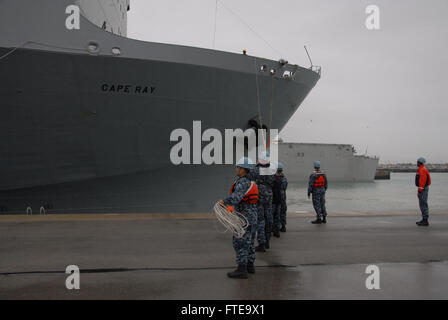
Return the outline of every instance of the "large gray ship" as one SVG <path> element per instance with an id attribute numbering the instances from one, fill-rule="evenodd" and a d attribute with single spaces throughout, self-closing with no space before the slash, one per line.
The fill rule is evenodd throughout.
<path id="1" fill-rule="evenodd" d="M 128 0 L 77 1 L 73 0 L 0 0 L 0 211 L 4 214 L 24 214 L 29 206 L 36 212 L 40 207 L 51 213 L 71 213 L 208 212 L 215 201 L 225 195 L 233 178 L 233 169 L 223 165 L 200 165 L 174 166 L 170 160 L 170 133 L 177 128 L 191 128 L 194 120 L 202 120 L 203 129 L 243 128 L 265 126 L 281 130 L 296 111 L 320 78 L 320 70 L 251 56 L 191 47 L 131 40 L 126 37 L 127 11 L 132 8 Z M 81 11 L 80 29 L 66 27 L 71 5 L 76 5 Z"/>
<path id="2" fill-rule="evenodd" d="M 322 169 L 327 174 L 329 181 L 336 182 L 373 182 L 374 180 L 379 161 L 379 157 L 373 157 L 365 155 L 358 155 L 352 145 L 344 144 L 328 144 L 306 143 L 297 143 L 279 142 L 278 148 L 279 156 L 279 160 L 285 165 L 285 171 L 290 182 L 303 182 L 308 181 L 310 175 L 313 171 L 314 161 L 319 160 L 322 165 Z"/>

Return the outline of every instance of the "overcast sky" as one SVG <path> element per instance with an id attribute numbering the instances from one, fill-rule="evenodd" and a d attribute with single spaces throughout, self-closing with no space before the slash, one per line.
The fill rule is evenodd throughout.
<path id="1" fill-rule="evenodd" d="M 383 163 L 415 161 L 419 156 L 425 156 L 429 162 L 448 162 L 448 86 L 448 0 L 270 0 L 219 0 L 240 17 L 276 49 L 272 48 L 250 31 L 240 20 L 219 4 L 217 14 L 216 49 L 235 52 L 247 49 L 249 54 L 277 60 L 282 57 L 303 66 L 310 66 L 302 45 L 308 45 L 314 64 L 324 67 L 322 79 L 280 135 L 285 141 L 353 144 L 360 154 L 378 155 Z M 129 18 L 129 37 L 142 40 L 213 48 L 215 17 L 215 0 L 132 0 Z M 365 8 L 372 3 L 380 7 L 381 13 L 381 31 L 369 31 L 365 26 Z"/>

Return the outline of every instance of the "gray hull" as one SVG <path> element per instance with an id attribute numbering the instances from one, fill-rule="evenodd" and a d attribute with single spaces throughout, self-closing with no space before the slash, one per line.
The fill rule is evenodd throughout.
<path id="1" fill-rule="evenodd" d="M 288 65 L 282 71 L 277 62 L 240 55 L 195 48 L 141 42 L 110 35 L 83 19 L 84 28 L 75 32 L 66 30 L 60 21 L 64 21 L 65 6 L 71 1 L 37 1 L 39 5 L 25 1 L 15 0 L 0 2 L 0 56 L 11 53 L 0 61 L 0 193 L 0 208 L 6 213 L 23 213 L 29 205 L 36 210 L 43 206 L 54 212 L 182 212 L 208 211 L 215 200 L 226 195 L 233 176 L 233 170 L 227 166 L 173 166 L 170 161 L 170 134 L 174 129 L 183 128 L 191 130 L 193 121 L 202 120 L 203 129 L 247 128 L 248 120 L 259 117 L 255 71 L 262 64 L 278 69 L 277 76 L 259 72 L 258 77 L 262 118 L 267 119 L 273 105 L 272 128 L 282 129 L 320 78 L 311 70 Z M 92 40 L 102 49 L 94 54 L 74 48 L 86 48 Z M 30 19 L 26 29 L 21 26 L 14 14 L 21 15 L 21 19 Z M 295 72 L 293 79 L 286 79 L 281 76 L 286 69 Z M 113 47 L 120 47 L 122 54 L 116 57 L 109 50 Z M 7 33 L 2 25 L 8 25 L 16 34 Z M 42 18 L 39 13 L 49 18 L 42 22 Z"/>

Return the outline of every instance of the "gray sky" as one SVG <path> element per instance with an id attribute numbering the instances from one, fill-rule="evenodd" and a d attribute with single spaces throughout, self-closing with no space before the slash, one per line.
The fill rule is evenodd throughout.
<path id="1" fill-rule="evenodd" d="M 314 64 L 323 66 L 322 79 L 280 135 L 284 140 L 297 142 L 338 143 L 353 144 L 359 152 L 379 156 L 382 162 L 414 161 L 421 156 L 425 156 L 429 162 L 448 162 L 448 107 L 448 0 L 281 0 L 220 0 L 267 40 L 277 51 L 273 50 L 254 34 L 232 14 L 219 4 L 217 18 L 216 49 L 235 53 L 247 48 L 249 54 L 274 59 L 280 59 L 280 53 L 292 63 L 310 66 L 302 45 L 309 47 Z M 142 40 L 213 48 L 215 7 L 215 0 L 166 0 L 162 1 L 142 0 L 132 0 L 129 18 L 129 37 Z M 378 5 L 381 10 L 381 31 L 368 31 L 365 26 L 365 9 L 370 4 Z"/>

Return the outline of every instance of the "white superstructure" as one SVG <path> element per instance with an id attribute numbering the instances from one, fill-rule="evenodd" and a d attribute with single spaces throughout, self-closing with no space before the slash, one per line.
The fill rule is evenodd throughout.
<path id="1" fill-rule="evenodd" d="M 93 23 L 106 30 L 112 33 L 123 36 L 127 36 L 127 13 L 130 8 L 130 0 L 77 0 L 78 3 L 84 16 Z"/>

